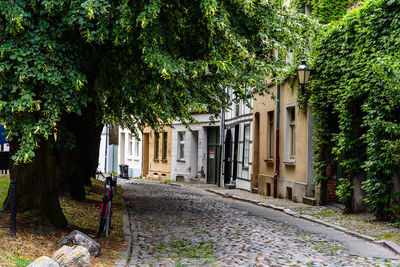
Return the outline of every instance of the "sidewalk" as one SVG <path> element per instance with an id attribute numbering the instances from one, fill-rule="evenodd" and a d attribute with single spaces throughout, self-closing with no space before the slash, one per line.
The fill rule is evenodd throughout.
<path id="1" fill-rule="evenodd" d="M 311 206 L 306 204 L 293 202 L 289 200 L 270 197 L 238 189 L 227 189 L 215 186 L 183 183 L 174 183 L 179 185 L 199 188 L 221 196 L 247 202 L 281 211 L 293 216 L 298 217 L 333 228 L 368 241 L 379 243 L 400 255 L 400 224 L 392 224 L 385 222 L 376 221 L 372 215 L 368 213 L 344 214 L 340 208 L 336 206 Z"/>

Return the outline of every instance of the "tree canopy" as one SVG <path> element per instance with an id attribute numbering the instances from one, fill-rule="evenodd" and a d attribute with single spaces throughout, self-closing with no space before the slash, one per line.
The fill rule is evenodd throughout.
<path id="1" fill-rule="evenodd" d="M 56 130 L 60 119 L 66 114 L 82 114 L 88 105 L 95 105 L 102 113 L 97 117 L 98 123 L 115 122 L 132 130 L 145 124 L 156 128 L 160 120 L 167 124 L 171 119 L 191 120 L 190 110 L 206 110 L 215 114 L 226 105 L 226 96 L 222 88 L 232 87 L 240 98 L 245 99 L 252 96 L 245 88 L 251 88 L 255 93 L 267 90 L 264 80 L 266 76 L 273 77 L 286 67 L 285 62 L 273 56 L 276 51 L 297 51 L 301 55 L 314 24 L 311 20 L 284 7 L 281 1 L 218 0 L 135 0 L 6 0 L 0 2 L 0 120 L 7 128 L 8 138 L 17 142 L 20 146 L 12 158 L 17 162 L 28 162 L 33 158 L 40 139 L 49 139 Z"/>

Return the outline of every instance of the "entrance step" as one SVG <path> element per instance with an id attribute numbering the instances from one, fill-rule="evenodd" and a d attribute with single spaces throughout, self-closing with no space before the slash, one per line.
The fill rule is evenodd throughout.
<path id="1" fill-rule="evenodd" d="M 227 189 L 235 189 L 236 188 L 235 184 L 225 184 L 224 188 L 225 187 Z"/>
<path id="2" fill-rule="evenodd" d="M 316 201 L 315 197 L 303 197 L 303 203 L 315 206 L 316 205 Z"/>
<path id="3" fill-rule="evenodd" d="M 252 193 L 258 193 L 258 188 L 254 187 L 253 189 L 252 187 Z"/>

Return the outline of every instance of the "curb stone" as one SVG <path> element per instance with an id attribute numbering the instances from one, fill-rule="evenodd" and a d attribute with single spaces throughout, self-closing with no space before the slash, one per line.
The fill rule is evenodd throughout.
<path id="1" fill-rule="evenodd" d="M 396 254 L 400 256 L 400 246 L 395 243 L 396 242 L 391 241 L 377 240 L 376 238 L 358 233 L 350 230 L 346 228 L 321 220 L 309 215 L 302 215 L 290 209 L 261 202 L 250 199 L 245 198 L 211 189 L 205 189 L 205 191 L 213 193 L 221 196 L 226 198 L 230 198 L 247 202 L 257 205 L 283 212 L 293 217 L 300 218 L 329 227 L 364 240 L 378 244 L 390 250 Z"/>
<path id="2" fill-rule="evenodd" d="M 400 246 L 396 244 L 396 243 L 392 241 L 388 241 L 376 240 L 375 243 L 382 243 L 384 247 L 385 247 L 400 255 Z"/>
<path id="3" fill-rule="evenodd" d="M 115 263 L 115 267 L 123 267 L 128 266 L 128 260 L 130 256 L 132 241 L 132 239 L 130 229 L 130 225 L 127 207 L 125 200 L 121 196 L 121 202 L 124 212 L 123 216 L 122 217 L 123 231 L 125 239 L 127 246 L 126 250 L 121 253 L 122 257 L 118 259 Z"/>

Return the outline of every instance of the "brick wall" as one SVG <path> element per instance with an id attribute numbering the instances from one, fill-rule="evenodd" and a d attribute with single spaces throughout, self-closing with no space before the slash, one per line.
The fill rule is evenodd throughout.
<path id="1" fill-rule="evenodd" d="M 327 182 L 326 197 L 326 201 L 329 202 L 334 202 L 336 199 L 336 193 L 335 195 L 336 189 L 336 177 L 331 177 Z"/>

